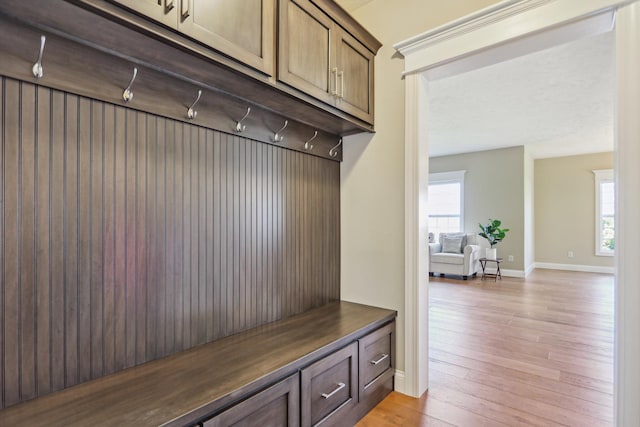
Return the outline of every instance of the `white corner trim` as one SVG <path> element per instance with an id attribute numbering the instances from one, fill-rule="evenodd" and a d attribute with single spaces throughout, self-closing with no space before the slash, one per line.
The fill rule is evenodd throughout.
<path id="1" fill-rule="evenodd" d="M 640 288 L 638 284 L 638 258 L 640 254 L 640 224 L 637 219 L 640 208 L 640 169 L 636 160 L 640 157 L 640 125 L 638 119 L 640 108 L 640 87 L 638 80 L 640 69 L 640 1 L 617 10 L 616 25 L 617 120 L 615 125 L 616 203 L 616 245 L 617 255 L 615 259 L 617 271 L 616 279 L 615 318 L 615 340 L 614 387 L 615 425 L 621 427 L 637 426 L 640 419 L 640 406 L 637 401 L 640 394 L 640 341 L 637 334 L 640 329 Z"/>
<path id="2" fill-rule="evenodd" d="M 424 49 L 430 45 L 468 33 L 478 29 L 495 23 L 550 1 L 550 0 L 506 0 L 467 15 L 460 18 L 397 43 L 393 47 L 401 53 L 404 57 L 418 50 Z"/>
<path id="3" fill-rule="evenodd" d="M 405 371 L 395 370 L 394 387 L 394 391 L 396 391 L 403 394 L 408 394 L 406 393 L 405 378 Z"/>
<path id="4" fill-rule="evenodd" d="M 405 123 L 417 123 L 417 127 L 406 125 L 405 140 L 410 142 L 405 143 L 405 253 L 416 256 L 405 256 L 405 326 L 405 356 L 405 371 L 410 373 L 404 384 L 405 394 L 415 397 L 421 396 L 428 386 L 428 310 L 422 310 L 428 306 L 428 258 L 429 254 L 427 229 L 428 217 L 424 215 L 427 211 L 428 181 L 428 171 L 429 167 L 428 156 L 418 155 L 428 152 L 427 142 L 426 121 L 420 118 L 427 117 L 426 92 L 427 88 L 423 76 L 413 75 L 406 78 L 405 86 L 407 91 L 405 99 Z"/>
<path id="5" fill-rule="evenodd" d="M 467 56 L 479 52 L 486 51 L 506 42 L 511 43 L 523 42 L 510 52 L 511 57 L 553 46 L 592 34 L 598 34 L 613 29 L 615 18 L 613 10 L 617 7 L 631 2 L 634 0 L 523 0 L 517 1 L 507 0 L 443 26 L 398 43 L 393 47 L 405 57 L 405 75 L 426 70 Z M 510 58 L 506 49 L 500 53 L 494 52 L 493 63 Z"/>
<path id="6" fill-rule="evenodd" d="M 598 273 L 615 274 L 615 267 L 594 266 L 569 264 L 547 263 L 537 262 L 534 264 L 534 268 L 538 269 L 542 269 L 561 270 L 568 271 L 585 272 Z"/>

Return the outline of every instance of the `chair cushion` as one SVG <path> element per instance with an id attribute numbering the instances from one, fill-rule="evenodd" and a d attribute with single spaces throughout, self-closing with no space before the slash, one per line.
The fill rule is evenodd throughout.
<path id="1" fill-rule="evenodd" d="M 464 255 L 460 254 L 444 253 L 436 253 L 431 256 L 431 260 L 432 264 L 435 263 L 445 264 L 462 265 L 464 264 Z"/>
<path id="2" fill-rule="evenodd" d="M 442 253 L 451 253 L 458 254 L 462 253 L 463 245 L 462 247 L 463 240 L 462 236 L 451 237 L 447 236 L 442 238 Z"/>

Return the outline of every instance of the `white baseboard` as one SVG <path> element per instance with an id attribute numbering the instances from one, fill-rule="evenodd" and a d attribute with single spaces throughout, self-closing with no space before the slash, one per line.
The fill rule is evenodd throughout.
<path id="1" fill-rule="evenodd" d="M 405 377 L 405 371 L 395 370 L 394 386 L 394 390 L 400 393 L 405 394 L 406 394 Z"/>
<path id="2" fill-rule="evenodd" d="M 532 263 L 529 267 L 525 269 L 525 277 L 529 276 L 536 267 L 535 268 L 535 263 Z"/>
<path id="3" fill-rule="evenodd" d="M 615 274 L 615 267 L 590 266 L 586 265 L 561 264 L 557 263 L 535 263 L 534 267 L 539 269 L 543 269 L 562 270 L 568 271 L 587 272 L 598 273 Z"/>
<path id="4" fill-rule="evenodd" d="M 525 277 L 525 273 L 523 270 L 519 270 L 501 269 L 501 272 L 503 276 L 508 277 L 523 278 Z"/>
<path id="5" fill-rule="evenodd" d="M 526 273 L 522 270 L 501 269 L 501 275 L 505 277 L 524 278 Z M 490 267 L 486 267 L 486 273 L 491 274 L 495 274 L 497 270 L 494 268 Z M 478 273 L 478 277 L 482 277 L 482 271 L 481 269 Z"/>

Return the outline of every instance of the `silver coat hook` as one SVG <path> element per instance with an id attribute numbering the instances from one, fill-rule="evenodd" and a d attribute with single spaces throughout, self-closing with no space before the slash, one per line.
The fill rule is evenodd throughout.
<path id="1" fill-rule="evenodd" d="M 192 120 L 196 118 L 197 116 L 197 111 L 193 109 L 197 103 L 198 103 L 200 99 L 202 94 L 202 90 L 198 90 L 198 94 L 196 99 L 188 109 L 187 112 L 187 118 Z"/>
<path id="2" fill-rule="evenodd" d="M 122 96 L 124 101 L 128 102 L 132 100 L 134 95 L 132 90 L 131 89 L 132 85 L 134 82 L 137 76 L 137 67 L 134 67 L 133 71 L 133 75 L 128 85 L 124 91 Z"/>
<path id="3" fill-rule="evenodd" d="M 236 121 L 236 125 L 235 130 L 236 133 L 240 133 L 244 131 L 246 128 L 246 126 L 242 123 L 249 115 L 251 111 L 251 108 L 249 107 L 248 106 L 247 111 L 243 117 L 240 120 Z"/>
<path id="4" fill-rule="evenodd" d="M 286 128 L 288 125 L 288 120 L 285 120 L 284 123 L 283 127 L 274 134 L 273 139 L 274 142 L 279 143 L 283 141 L 284 139 L 284 135 L 283 137 L 282 133 Z"/>
<path id="5" fill-rule="evenodd" d="M 335 158 L 336 157 L 338 153 L 337 148 L 342 144 L 343 140 L 341 137 L 337 145 L 335 145 L 331 150 L 330 148 L 329 154 L 330 156 Z"/>
<path id="6" fill-rule="evenodd" d="M 304 147 L 305 150 L 312 150 L 314 147 L 314 145 L 310 143 L 318 136 L 318 131 L 314 131 L 314 134 L 310 139 L 305 142 Z"/>
<path id="7" fill-rule="evenodd" d="M 38 57 L 32 68 L 33 76 L 37 79 L 43 77 L 43 73 L 42 60 L 44 49 L 46 41 L 46 36 L 41 35 L 40 40 L 40 47 Z"/>

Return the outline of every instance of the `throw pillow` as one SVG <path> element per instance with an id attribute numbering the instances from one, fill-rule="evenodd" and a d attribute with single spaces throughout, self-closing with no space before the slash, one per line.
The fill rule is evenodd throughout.
<path id="1" fill-rule="evenodd" d="M 462 245 L 463 237 L 444 237 L 443 242 L 442 253 L 453 253 L 458 254 L 462 253 Z"/>
<path id="2" fill-rule="evenodd" d="M 463 232 L 457 232 L 455 233 L 441 233 L 440 236 L 440 242 L 443 243 L 443 239 L 446 238 L 462 238 L 462 248 L 464 248 L 467 244 L 467 234 Z"/>

